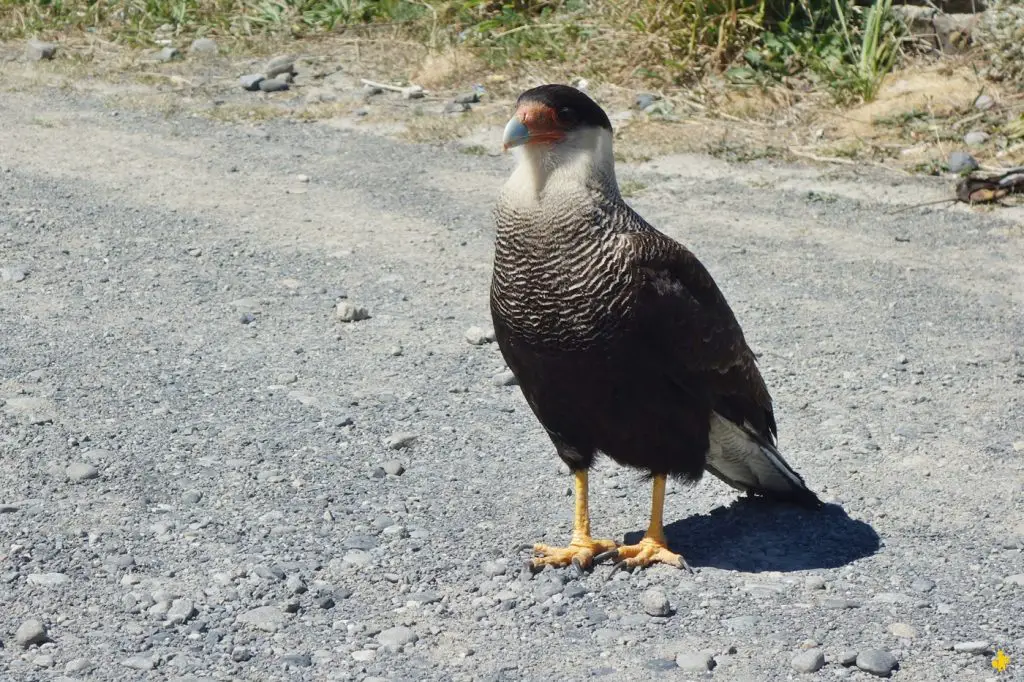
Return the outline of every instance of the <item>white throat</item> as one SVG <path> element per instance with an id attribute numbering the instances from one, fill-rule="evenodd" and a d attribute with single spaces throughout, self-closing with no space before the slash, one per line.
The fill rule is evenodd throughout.
<path id="1" fill-rule="evenodd" d="M 543 198 L 584 192 L 589 185 L 598 184 L 606 194 L 617 196 L 619 192 L 615 174 L 611 132 L 602 128 L 586 128 L 569 133 L 562 141 L 552 145 L 543 144 L 527 145 L 517 148 L 518 165 L 505 185 L 504 192 L 509 200 L 519 204 L 538 204 Z"/>

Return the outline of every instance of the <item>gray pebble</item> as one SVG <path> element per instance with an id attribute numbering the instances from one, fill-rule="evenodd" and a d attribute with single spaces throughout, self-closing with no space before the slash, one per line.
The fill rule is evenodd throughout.
<path id="1" fill-rule="evenodd" d="M 190 490 L 183 493 L 181 499 L 184 504 L 189 505 L 193 505 L 197 504 L 202 500 L 203 494 L 200 490 Z"/>
<path id="2" fill-rule="evenodd" d="M 232 661 L 237 662 L 242 662 L 249 661 L 252 657 L 252 652 L 247 647 L 237 646 L 232 649 L 231 656 Z"/>
<path id="3" fill-rule="evenodd" d="M 443 109 L 443 113 L 448 114 L 455 114 L 467 112 L 471 110 L 471 104 L 453 101 L 446 103 Z"/>
<path id="4" fill-rule="evenodd" d="M 239 82 L 242 88 L 248 91 L 258 91 L 261 82 L 265 80 L 265 76 L 261 74 L 250 74 L 240 77 Z"/>
<path id="5" fill-rule="evenodd" d="M 492 377 L 492 383 L 496 386 L 502 387 L 507 386 L 515 386 L 519 384 L 517 379 L 511 370 L 506 370 Z"/>
<path id="6" fill-rule="evenodd" d="M 394 450 L 406 448 L 417 440 L 418 436 L 415 434 L 407 432 L 397 432 L 388 437 L 386 444 L 388 448 Z"/>
<path id="7" fill-rule="evenodd" d="M 39 644 L 48 640 L 47 631 L 43 623 L 37 619 L 30 619 L 23 622 L 16 631 L 14 639 L 17 644 L 25 648 L 29 647 L 33 644 Z"/>
<path id="8" fill-rule="evenodd" d="M 274 632 L 278 630 L 283 626 L 287 619 L 287 615 L 279 608 L 272 606 L 262 606 L 239 614 L 236 619 L 239 623 L 253 626 L 261 630 L 268 632 Z"/>
<path id="9" fill-rule="evenodd" d="M 27 41 L 25 53 L 27 59 L 34 61 L 50 60 L 55 57 L 58 45 L 52 43 L 35 40 Z"/>
<path id="10" fill-rule="evenodd" d="M 821 648 L 813 648 L 796 655 L 791 662 L 791 667 L 798 672 L 803 673 L 812 673 L 817 671 L 823 667 L 825 663 L 825 658 Z"/>
<path id="11" fill-rule="evenodd" d="M 377 539 L 369 535 L 350 535 L 343 542 L 343 547 L 347 549 L 354 549 L 367 551 L 378 546 L 378 542 Z"/>
<path id="12" fill-rule="evenodd" d="M 649 615 L 659 617 L 669 616 L 671 612 L 670 604 L 667 596 L 661 589 L 655 588 L 651 588 L 644 592 L 641 598 L 641 603 L 645 612 Z"/>
<path id="13" fill-rule="evenodd" d="M 281 55 L 270 60 L 266 65 L 264 71 L 267 78 L 273 78 L 282 74 L 289 73 L 293 73 L 294 69 L 294 57 L 287 55 Z"/>
<path id="14" fill-rule="evenodd" d="M 354 549 L 355 550 L 350 550 L 342 556 L 342 563 L 358 567 L 363 567 L 369 565 L 371 561 L 371 555 L 367 552 L 362 550 Z"/>
<path id="15" fill-rule="evenodd" d="M 458 103 L 467 104 L 471 104 L 476 103 L 480 101 L 480 96 L 478 92 L 474 91 L 474 92 L 457 95 L 453 100 L 454 102 Z"/>
<path id="16" fill-rule="evenodd" d="M 171 47 L 165 47 L 156 53 L 155 57 L 158 61 L 165 62 L 170 62 L 180 57 L 180 52 L 177 48 Z"/>
<path id="17" fill-rule="evenodd" d="M 392 459 L 384 462 L 383 468 L 387 474 L 394 476 L 400 476 L 405 472 L 405 468 L 402 462 L 396 459 Z"/>
<path id="18" fill-rule="evenodd" d="M 51 588 L 66 584 L 70 582 L 70 577 L 64 573 L 54 572 L 49 573 L 31 574 L 26 579 L 28 584 Z"/>
<path id="19" fill-rule="evenodd" d="M 365 649 L 352 652 L 351 656 L 356 662 L 365 663 L 374 661 L 376 657 L 376 651 L 372 649 Z M 368 677 L 363 679 L 369 679 Z"/>
<path id="20" fill-rule="evenodd" d="M 166 622 L 170 624 L 185 624 L 195 616 L 197 612 L 192 601 L 188 599 L 182 598 L 173 600 L 166 614 Z"/>
<path id="21" fill-rule="evenodd" d="M 148 656 L 140 655 L 132 656 L 120 662 L 122 666 L 142 671 L 147 671 L 154 670 L 157 666 L 159 662 L 159 657 L 155 653 Z"/>
<path id="22" fill-rule="evenodd" d="M 25 280 L 30 272 L 28 266 L 16 265 L 0 268 L 0 280 L 7 282 L 17 283 Z"/>
<path id="23" fill-rule="evenodd" d="M 1014 574 L 1016 575 L 1011 575 L 1004 578 L 1003 582 L 1010 585 L 1020 586 L 1024 586 L 1024 574 Z"/>
<path id="24" fill-rule="evenodd" d="M 979 146 L 987 142 L 990 136 L 986 131 L 975 130 L 967 133 L 963 139 L 965 144 L 969 146 Z"/>
<path id="25" fill-rule="evenodd" d="M 507 562 L 502 560 L 498 560 L 496 561 L 487 561 L 482 566 L 482 571 L 485 576 L 490 577 L 494 577 L 506 574 L 508 566 Z"/>
<path id="26" fill-rule="evenodd" d="M 263 92 L 276 92 L 288 90 L 290 86 L 285 80 L 278 78 L 263 79 L 259 84 L 259 90 Z"/>
<path id="27" fill-rule="evenodd" d="M 44 654 L 36 657 L 32 660 L 33 664 L 39 667 L 48 668 L 53 667 L 55 663 L 53 656 Z"/>
<path id="28" fill-rule="evenodd" d="M 926 593 L 931 591 L 935 588 L 936 584 L 934 581 L 926 578 L 915 578 L 910 585 L 911 590 L 921 593 Z"/>
<path id="29" fill-rule="evenodd" d="M 813 575 L 806 578 L 805 585 L 806 589 L 813 590 L 821 590 L 825 588 L 826 581 L 822 576 Z"/>
<path id="30" fill-rule="evenodd" d="M 858 654 L 857 650 L 845 650 L 839 654 L 836 660 L 841 666 L 850 667 L 856 665 Z"/>
<path id="31" fill-rule="evenodd" d="M 485 330 L 477 326 L 473 326 L 466 330 L 464 337 L 471 345 L 481 346 L 493 342 L 495 338 L 493 330 Z"/>
<path id="32" fill-rule="evenodd" d="M 907 639 L 912 639 L 916 637 L 918 633 L 911 625 L 904 623 L 898 622 L 890 624 L 889 631 L 896 637 Z"/>
<path id="33" fill-rule="evenodd" d="M 688 672 L 705 672 L 711 670 L 715 667 L 715 662 L 713 657 L 710 653 L 704 652 L 693 653 L 689 652 L 684 652 L 677 655 L 675 661 L 677 667 Z"/>
<path id="34" fill-rule="evenodd" d="M 974 108 L 981 111 L 989 110 L 995 105 L 995 101 L 989 94 L 981 94 L 974 100 Z"/>
<path id="35" fill-rule="evenodd" d="M 327 596 L 322 598 L 317 601 L 317 605 L 320 609 L 327 610 L 334 608 L 336 604 L 334 598 Z"/>
<path id="36" fill-rule="evenodd" d="M 286 586 L 290 593 L 296 595 L 305 593 L 308 589 L 301 577 L 297 575 L 291 575 L 286 582 Z"/>
<path id="37" fill-rule="evenodd" d="M 441 601 L 441 595 L 433 592 L 421 592 L 412 594 L 406 597 L 406 601 L 424 605 L 436 603 Z"/>
<path id="38" fill-rule="evenodd" d="M 959 653 L 965 653 L 978 655 L 986 653 L 990 647 L 989 641 L 969 641 L 967 642 L 961 642 L 954 644 L 954 650 Z"/>
<path id="39" fill-rule="evenodd" d="M 377 640 L 381 645 L 395 647 L 399 647 L 416 642 L 419 638 L 414 631 L 407 627 L 403 626 L 396 626 L 380 632 L 377 636 Z"/>
<path id="40" fill-rule="evenodd" d="M 219 51 L 216 41 L 210 38 L 197 38 L 190 44 L 189 53 L 196 56 L 208 57 L 217 55 Z"/>
<path id="41" fill-rule="evenodd" d="M 367 308 L 358 306 L 348 301 L 344 300 L 337 303 L 335 312 L 338 319 L 343 322 L 355 322 L 369 319 L 370 315 Z"/>
<path id="42" fill-rule="evenodd" d="M 950 172 L 955 173 L 969 172 L 979 168 L 979 164 L 969 153 L 962 151 L 954 151 L 950 154 L 948 165 Z"/>
<path id="43" fill-rule="evenodd" d="M 68 466 L 66 472 L 68 479 L 73 482 L 79 482 L 99 478 L 99 469 L 90 463 L 76 462 Z"/>
<path id="44" fill-rule="evenodd" d="M 70 673 L 73 674 L 87 671 L 93 667 L 92 662 L 86 658 L 76 658 L 71 660 L 66 664 L 64 669 L 66 673 Z"/>
<path id="45" fill-rule="evenodd" d="M 726 619 L 721 622 L 730 630 L 740 632 L 752 630 L 756 626 L 759 621 L 758 617 L 754 615 L 743 615 Z"/>
<path id="46" fill-rule="evenodd" d="M 289 653 L 281 656 L 279 660 L 285 667 L 310 667 L 312 664 L 312 659 L 309 653 Z"/>
<path id="47" fill-rule="evenodd" d="M 884 677 L 888 677 L 898 664 L 896 658 L 888 651 L 876 649 L 861 651 L 856 658 L 856 665 L 859 669 L 877 676 Z"/>
<path id="48" fill-rule="evenodd" d="M 643 111 L 652 105 L 660 99 L 658 95 L 650 93 L 639 93 L 634 100 L 634 108 Z"/>
<path id="49" fill-rule="evenodd" d="M 586 589 L 581 585 L 577 583 L 571 583 L 566 585 L 562 593 L 566 599 L 576 599 L 586 595 Z"/>

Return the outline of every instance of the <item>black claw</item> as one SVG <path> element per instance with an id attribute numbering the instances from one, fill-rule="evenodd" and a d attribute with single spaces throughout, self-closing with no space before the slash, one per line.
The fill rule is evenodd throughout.
<path id="1" fill-rule="evenodd" d="M 679 567 L 687 572 L 691 575 L 695 575 L 695 572 L 685 559 L 684 557 L 680 556 L 679 559 Z"/>
<path id="2" fill-rule="evenodd" d="M 618 550 L 619 549 L 615 548 L 599 554 L 594 557 L 594 561 L 595 563 L 603 561 L 605 559 L 609 558 L 618 559 Z"/>
<path id="3" fill-rule="evenodd" d="M 571 563 L 576 570 L 579 576 L 583 576 L 585 572 L 584 567 L 578 556 L 573 556 Z"/>
<path id="4" fill-rule="evenodd" d="M 529 571 L 531 574 L 535 575 L 543 570 L 543 565 L 538 564 L 532 560 L 525 561 L 525 569 Z"/>
<path id="5" fill-rule="evenodd" d="M 606 581 L 610 581 L 615 574 L 620 570 L 625 570 L 630 573 L 630 568 L 626 560 L 621 560 L 616 563 L 606 579 Z"/>

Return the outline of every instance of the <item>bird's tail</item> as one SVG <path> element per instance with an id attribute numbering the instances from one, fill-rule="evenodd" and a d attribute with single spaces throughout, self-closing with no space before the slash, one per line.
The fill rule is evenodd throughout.
<path id="1" fill-rule="evenodd" d="M 737 424 L 713 412 L 711 418 L 710 446 L 705 465 L 706 470 L 734 488 L 751 494 L 794 503 L 815 509 L 823 505 L 816 494 L 807 487 L 803 479 L 784 459 L 774 444 L 747 426 Z"/>

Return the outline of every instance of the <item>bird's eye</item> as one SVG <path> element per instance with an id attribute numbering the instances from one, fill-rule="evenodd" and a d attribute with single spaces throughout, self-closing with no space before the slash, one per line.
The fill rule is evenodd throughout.
<path id="1" fill-rule="evenodd" d="M 579 118 L 576 112 L 572 109 L 568 107 L 564 107 L 558 110 L 558 121 L 564 125 L 572 126 L 578 123 Z"/>

